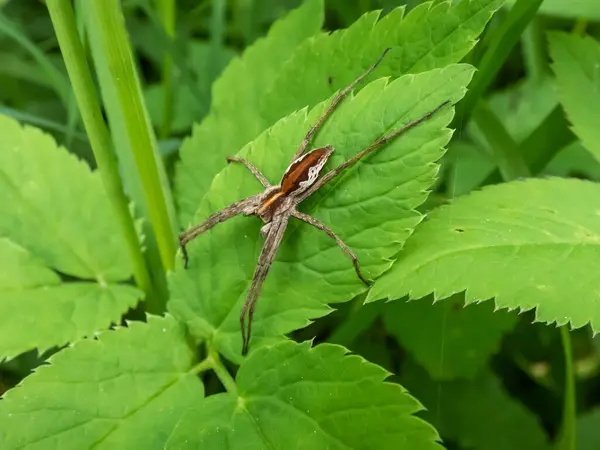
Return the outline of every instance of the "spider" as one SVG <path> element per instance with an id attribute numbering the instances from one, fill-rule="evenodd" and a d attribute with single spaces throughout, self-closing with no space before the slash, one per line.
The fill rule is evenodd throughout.
<path id="1" fill-rule="evenodd" d="M 358 277 L 369 287 L 370 283 L 361 272 L 357 258 L 353 251 L 325 224 L 308 215 L 297 210 L 298 205 L 317 190 L 364 157 L 381 147 L 394 138 L 431 117 L 450 101 L 445 101 L 433 110 L 390 133 L 380 137 L 353 157 L 319 177 L 323 168 L 334 149 L 331 144 L 306 152 L 313 137 L 336 107 L 353 88 L 376 68 L 390 49 L 388 48 L 372 66 L 335 96 L 329 106 L 309 130 L 292 159 L 279 184 L 272 186 L 259 169 L 246 159 L 238 157 L 227 157 L 227 162 L 243 164 L 258 180 L 265 187 L 264 191 L 238 201 L 209 216 L 206 220 L 188 229 L 180 234 L 180 243 L 184 260 L 184 267 L 188 266 L 188 256 L 186 246 L 193 239 L 217 225 L 239 214 L 257 216 L 265 223 L 260 232 L 264 238 L 264 242 L 247 296 L 240 315 L 240 323 L 242 338 L 242 356 L 247 354 L 251 337 L 253 313 L 262 287 L 281 242 L 290 217 L 294 217 L 324 232 L 333 239 L 351 261 Z M 246 328 L 246 315 L 248 319 Z"/>

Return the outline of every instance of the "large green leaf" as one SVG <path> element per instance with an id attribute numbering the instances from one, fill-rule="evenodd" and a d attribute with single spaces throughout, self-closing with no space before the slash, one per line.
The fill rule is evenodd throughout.
<path id="1" fill-rule="evenodd" d="M 171 317 L 161 318 L 150 316 L 147 324 L 138 322 L 130 323 L 129 327 L 101 333 L 97 339 L 81 341 L 50 358 L 50 365 L 40 367 L 19 386 L 7 392 L 0 403 L 0 438 L 3 450 L 16 449 L 123 449 L 128 448 L 163 449 L 174 428 L 184 413 L 201 403 L 203 398 L 203 385 L 192 369 L 194 352 L 188 345 L 184 328 Z"/>
<path id="2" fill-rule="evenodd" d="M 432 296 L 428 297 L 427 301 L 398 301 L 388 304 L 383 316 L 386 329 L 396 337 L 406 350 L 410 352 L 417 361 L 426 368 L 432 378 L 439 379 L 449 379 L 465 377 L 473 378 L 481 371 L 493 354 L 499 350 L 500 341 L 505 333 L 512 329 L 516 322 L 516 314 L 494 313 L 492 303 L 488 302 L 481 304 L 464 306 L 464 295 L 458 294 L 443 302 L 431 304 Z"/>
<path id="3" fill-rule="evenodd" d="M 68 275 L 105 282 L 127 280 L 131 274 L 131 264 L 121 233 L 109 204 L 106 193 L 98 173 L 92 173 L 87 165 L 57 146 L 52 137 L 28 126 L 22 126 L 11 118 L 0 115 L 0 198 L 0 236 L 6 236 L 41 258 L 48 266 Z"/>
<path id="4" fill-rule="evenodd" d="M 454 204 L 442 207 L 433 212 L 407 243 L 403 251 L 391 270 L 378 280 L 368 296 L 367 302 L 383 298 L 396 299 L 408 295 L 412 298 L 419 298 L 433 292 L 436 298 L 443 298 L 465 290 L 467 302 L 480 301 L 494 297 L 498 308 L 529 310 L 535 307 L 537 321 L 564 324 L 570 322 L 575 328 L 590 323 L 595 331 L 600 330 L 600 311 L 596 306 L 600 299 L 600 278 L 594 264 L 600 257 L 600 217 L 596 203 L 600 193 L 600 185 L 586 181 L 554 178 L 512 182 L 488 188 L 457 200 Z"/>
<path id="5" fill-rule="evenodd" d="M 539 450 L 550 450 L 548 439 L 538 419 L 515 399 L 511 398 L 497 378 L 491 372 L 485 371 L 472 380 L 459 380 L 448 382 L 436 382 L 430 379 L 425 371 L 413 363 L 404 364 L 403 372 L 399 378 L 403 385 L 425 405 L 426 409 L 421 415 L 435 426 L 443 437 L 461 444 L 461 448 L 484 450 L 507 450 L 516 449 Z"/>
<path id="6" fill-rule="evenodd" d="M 258 40 L 251 46 L 247 48 L 241 57 L 233 59 L 213 86 L 211 111 L 201 124 L 195 126 L 191 137 L 184 142 L 180 150 L 181 161 L 178 165 L 175 182 L 181 225 L 186 226 L 193 217 L 204 195 L 210 187 L 212 179 L 225 165 L 225 157 L 235 153 L 246 143 L 257 136 L 265 127 L 257 113 L 258 105 L 261 97 L 274 80 L 283 64 L 301 42 L 319 32 L 323 19 L 323 0 L 306 0 L 304 4 L 273 25 L 266 37 Z"/>
<path id="7" fill-rule="evenodd" d="M 62 345 L 92 334 L 120 320 L 122 314 L 137 303 L 143 294 L 137 289 L 131 286 L 114 284 L 74 283 L 61 284 L 59 276 L 34 258 L 25 250 L 5 238 L 0 238 L 0 305 L 5 313 L 0 315 L 0 360 L 14 357 L 28 350 L 35 349 L 40 353 L 52 347 Z"/>
<path id="8" fill-rule="evenodd" d="M 556 83 L 560 100 L 573 127 L 573 131 L 582 141 L 585 147 L 600 161 L 600 129 L 598 125 L 597 117 L 600 111 L 600 44 L 591 37 L 581 37 L 564 33 L 551 33 L 550 38 L 550 52 L 554 61 L 553 68 L 556 75 Z"/>
<path id="9" fill-rule="evenodd" d="M 452 118 L 452 108 L 447 106 L 432 118 L 392 142 L 376 154 L 352 168 L 299 207 L 330 226 L 357 253 L 364 272 L 374 279 L 390 267 L 390 256 L 395 254 L 423 216 L 413 209 L 423 202 L 438 170 L 434 162 L 440 158 L 451 134 L 445 127 Z M 218 349 L 234 360 L 240 361 L 239 315 L 263 241 L 259 234 L 260 222 L 254 218 L 239 217 L 220 225 L 191 243 L 189 250 L 191 257 L 188 271 L 180 267 L 170 278 L 171 298 L 169 310 L 188 324 L 192 333 L 198 337 L 214 341 Z M 278 336 L 307 325 L 310 319 L 325 315 L 330 308 L 325 304 L 346 301 L 365 290 L 348 259 L 330 238 L 320 231 L 292 219 L 281 249 L 266 281 L 254 318 L 254 346 L 258 346 L 261 338 Z M 331 168 L 360 150 L 385 133 L 421 116 L 446 100 L 459 101 L 474 71 L 469 65 L 452 65 L 444 69 L 404 76 L 390 83 L 384 78 L 371 83 L 356 96 L 346 99 L 323 127 L 314 143 L 315 148 L 329 143 L 336 149 L 327 167 Z M 328 103 L 324 102 L 306 115 L 305 110 L 292 114 L 261 135 L 240 153 L 261 168 L 266 177 L 274 182 L 279 179 L 303 136 Z M 199 222 L 211 213 L 239 199 L 260 191 L 260 185 L 244 167 L 232 164 L 217 176 L 196 217 Z"/>
<path id="10" fill-rule="evenodd" d="M 261 105 L 261 114 L 267 126 L 285 115 L 306 105 L 312 106 L 329 97 L 337 90 L 346 86 L 375 61 L 385 48 L 392 46 L 392 50 L 370 79 L 383 75 L 399 76 L 409 73 L 418 73 L 458 62 L 473 48 L 479 35 L 493 14 L 502 4 L 504 0 L 469 0 L 459 2 L 454 6 L 448 1 L 422 3 L 413 9 L 404 18 L 404 7 L 396 8 L 378 21 L 380 12 L 375 10 L 364 15 L 346 30 L 337 31 L 330 35 L 322 35 L 303 43 L 281 70 L 272 88 L 267 92 Z"/>
<path id="11" fill-rule="evenodd" d="M 90 172 L 88 166 L 57 146 L 51 137 L 34 128 L 23 127 L 8 117 L 0 116 L 0 128 L 3 137 L 0 154 L 0 196 L 4 197 L 0 205 L 0 234 L 9 238 L 0 238 L 0 303 L 5 313 L 0 315 L 0 359 L 12 358 L 25 351 L 36 349 L 40 352 L 92 334 L 120 320 L 122 314 L 138 302 L 144 294 L 134 287 L 113 283 L 130 278 L 131 264 L 120 233 L 98 174 Z M 85 282 L 62 284 L 59 276 L 51 269 L 80 278 L 96 279 L 97 283 Z"/>
<path id="12" fill-rule="evenodd" d="M 44 266 L 42 262 L 34 258 L 24 249 L 17 245 L 9 239 L 0 237 L 0 290 L 5 292 L 8 291 L 15 291 L 23 289 L 32 289 L 43 286 L 56 285 L 60 283 L 60 277 L 51 270 Z"/>
<path id="13" fill-rule="evenodd" d="M 347 356 L 344 347 L 324 343 L 311 349 L 309 343 L 284 342 L 275 346 L 260 349 L 244 362 L 236 377 L 237 395 L 221 394 L 209 397 L 179 423 L 166 448 L 179 450 L 200 448 L 213 449 L 331 449 L 388 449 L 401 450 L 440 449 L 435 430 L 428 424 L 412 415 L 421 409 L 420 404 L 400 386 L 385 382 L 388 372 L 358 356 Z"/>
<path id="14" fill-rule="evenodd" d="M 214 175 L 225 166 L 225 157 L 232 154 L 282 117 L 306 106 L 312 107 L 330 96 L 353 80 L 377 59 L 385 47 L 394 47 L 370 80 L 383 75 L 399 76 L 443 67 L 460 61 L 474 46 L 477 38 L 494 12 L 502 4 L 503 0 L 464 0 L 452 7 L 450 2 L 427 2 L 415 8 L 404 18 L 404 7 L 397 8 L 380 20 L 378 11 L 367 13 L 347 29 L 305 40 L 295 52 L 291 52 L 301 41 L 295 39 L 293 47 L 287 49 L 286 58 L 258 58 L 255 54 L 268 51 L 264 48 L 277 38 L 279 32 L 274 29 L 267 39 L 247 50 L 242 60 L 234 60 L 214 86 L 212 112 L 181 148 L 182 163 L 178 167 L 176 182 L 181 221 L 184 226 L 189 223 L 207 190 Z M 308 9 L 312 3 L 308 1 L 296 14 L 304 13 L 313 16 L 308 22 L 312 27 L 321 14 Z M 292 22 L 294 16 L 290 16 L 285 32 L 307 25 L 300 20 Z M 257 79 L 255 74 L 261 74 L 268 70 L 270 76 Z"/>

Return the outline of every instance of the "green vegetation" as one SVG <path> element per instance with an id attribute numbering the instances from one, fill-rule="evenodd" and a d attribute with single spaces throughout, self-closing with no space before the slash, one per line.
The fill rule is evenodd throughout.
<path id="1" fill-rule="evenodd" d="M 0 0 L 0 405 L 0 449 L 318 449 L 597 450 L 600 440 L 600 329 L 600 10 L 596 0 L 397 0 L 176 0 Z M 363 271 L 375 282 L 369 289 L 358 279 L 348 259 L 329 237 L 293 219 L 263 287 L 255 315 L 250 355 L 242 358 L 239 316 L 262 244 L 259 220 L 240 216 L 220 225 L 189 244 L 190 268 L 184 269 L 176 234 L 222 207 L 262 189 L 246 168 L 225 163 L 228 155 L 248 157 L 274 183 L 280 179 L 302 138 L 336 93 L 369 67 L 388 46 L 391 50 L 381 64 L 338 108 L 313 140 L 313 147 L 330 144 L 336 149 L 326 169 L 357 153 L 375 139 L 450 100 L 452 104 L 356 165 L 302 204 L 301 209 L 329 225 L 357 254 Z"/>

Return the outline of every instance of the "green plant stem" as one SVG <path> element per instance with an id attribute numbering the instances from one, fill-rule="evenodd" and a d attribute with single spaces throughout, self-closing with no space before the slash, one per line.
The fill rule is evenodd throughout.
<path id="1" fill-rule="evenodd" d="M 572 34 L 578 35 L 581 36 L 585 35 L 587 26 L 588 24 L 588 20 L 582 18 L 578 19 L 577 19 L 574 25 L 572 30 Z"/>
<path id="2" fill-rule="evenodd" d="M 474 113 L 473 118 L 476 124 L 485 137 L 492 150 L 494 159 L 505 181 L 530 176 L 530 171 L 526 164 L 522 154 L 519 153 L 519 148 L 496 115 L 487 106 L 484 102 L 480 102 L 477 107 Z"/>
<path id="3" fill-rule="evenodd" d="M 69 92 L 69 101 L 67 115 L 67 131 L 65 134 L 66 147 L 71 147 L 79 122 L 79 112 L 77 106 L 77 100 L 74 96 L 74 92 Z M 74 3 L 74 12 L 76 19 L 77 29 L 80 40 L 84 35 L 84 25 L 82 15 L 77 12 L 82 10 L 80 6 L 82 0 L 76 0 Z M 87 57 L 85 53 L 85 42 L 81 42 L 84 51 L 84 55 Z"/>
<path id="4" fill-rule="evenodd" d="M 524 61 L 528 77 L 535 80 L 539 80 L 545 76 L 547 71 L 547 60 L 541 22 L 542 18 L 535 16 L 525 30 L 522 37 L 522 44 Z"/>
<path id="5" fill-rule="evenodd" d="M 162 120 L 160 132 L 160 136 L 163 140 L 170 135 L 173 117 L 174 102 L 173 87 L 173 59 L 170 51 L 166 50 L 163 57 L 162 68 L 162 87 L 163 99 Z M 175 15 L 176 11 L 175 4 L 175 0 L 157 0 L 157 10 L 165 33 L 172 42 L 175 32 Z M 168 50 L 172 47 L 168 45 Z"/>
<path id="6" fill-rule="evenodd" d="M 158 153 L 154 136 L 141 95 L 141 88 L 139 84 L 119 2 L 118 0 L 91 0 L 86 4 L 88 11 L 88 28 L 94 27 L 98 44 L 93 54 L 94 58 L 107 65 L 111 86 L 106 86 L 106 90 L 114 87 L 119 119 L 123 121 L 123 126 L 140 178 L 149 221 L 154 232 L 163 268 L 166 272 L 173 269 L 176 243 L 170 214 L 171 210 L 167 204 L 168 193 L 164 192 L 163 187 L 167 185 L 159 170 Z"/>
<path id="7" fill-rule="evenodd" d="M 557 448 L 561 450 L 575 450 L 576 446 L 576 411 L 575 382 L 571 338 L 568 325 L 560 326 L 561 341 L 563 346 L 565 361 L 565 382 L 564 397 L 563 414 L 560 435 L 558 442 Z"/>
<path id="8" fill-rule="evenodd" d="M 209 356 L 194 366 L 190 371 L 192 373 L 196 374 L 200 374 L 209 370 L 213 369 L 214 365 L 214 360 Z"/>
<path id="9" fill-rule="evenodd" d="M 145 263 L 133 220 L 129 208 L 128 203 L 119 174 L 117 160 L 107 128 L 104 122 L 91 75 L 79 36 L 75 19 L 70 0 L 48 0 L 47 5 L 72 85 L 74 92 L 104 185 L 124 236 L 133 265 L 134 278 L 139 288 L 145 292 L 147 301 L 151 299 L 152 285 Z"/>
<path id="10" fill-rule="evenodd" d="M 466 97 L 456 106 L 456 113 L 453 123 L 458 124 L 465 123 L 501 68 L 519 39 L 521 35 L 535 15 L 543 0 L 517 0 L 501 25 L 490 38 L 490 45 L 482 57 L 480 63 L 475 65 L 479 68 L 470 85 Z"/>
<path id="11" fill-rule="evenodd" d="M 249 46 L 254 40 L 254 34 L 252 18 L 253 6 L 250 0 L 234 0 L 233 5 L 233 17 L 234 29 L 237 30 L 241 37 L 245 46 Z"/>
<path id="12" fill-rule="evenodd" d="M 225 0 L 212 0 L 212 7 L 210 33 L 210 43 L 211 47 L 209 68 L 210 70 L 210 79 L 215 80 L 218 75 L 219 61 L 221 57 L 225 33 L 225 16 L 227 1 Z"/>
<path id="13" fill-rule="evenodd" d="M 211 361 L 212 367 L 216 374 L 228 393 L 235 395 L 237 394 L 237 388 L 236 383 L 222 363 L 220 359 L 219 353 L 209 346 L 207 348 L 209 357 Z"/>

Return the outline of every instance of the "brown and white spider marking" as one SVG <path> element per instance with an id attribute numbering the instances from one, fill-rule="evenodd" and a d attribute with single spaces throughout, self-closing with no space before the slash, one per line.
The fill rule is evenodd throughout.
<path id="1" fill-rule="evenodd" d="M 264 192 L 242 199 L 211 215 L 203 222 L 188 229 L 180 235 L 180 242 L 186 267 L 188 262 L 186 244 L 201 234 L 221 223 L 239 214 L 258 216 L 265 224 L 260 230 L 265 240 L 240 317 L 240 323 L 242 335 L 242 355 L 248 352 L 251 333 L 253 314 L 261 289 L 285 232 L 290 216 L 305 222 L 324 232 L 334 240 L 353 263 L 357 275 L 365 284 L 370 285 L 361 272 L 356 255 L 335 233 L 324 224 L 310 216 L 297 210 L 297 205 L 338 175 L 344 170 L 402 133 L 428 119 L 450 101 L 445 101 L 432 111 L 394 131 L 377 139 L 368 147 L 319 178 L 320 173 L 334 149 L 329 145 L 306 152 L 314 135 L 348 92 L 377 67 L 389 49 L 386 49 L 376 63 L 354 81 L 335 96 L 327 109 L 310 129 L 301 143 L 279 184 L 272 186 L 259 169 L 245 159 L 237 157 L 228 157 L 226 161 L 241 163 L 256 177 L 265 188 Z M 245 322 L 246 314 L 248 318 L 247 328 Z"/>

